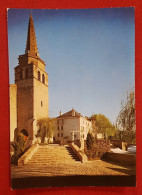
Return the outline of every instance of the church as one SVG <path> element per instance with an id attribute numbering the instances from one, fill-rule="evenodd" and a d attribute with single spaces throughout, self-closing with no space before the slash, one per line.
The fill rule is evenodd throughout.
<path id="1" fill-rule="evenodd" d="M 30 15 L 28 27 L 27 39 L 25 52 L 23 55 L 19 55 L 18 64 L 15 68 L 15 84 L 10 85 L 10 137 L 10 141 L 13 142 L 16 135 L 21 132 L 25 135 L 34 143 L 36 139 L 35 134 L 36 136 L 37 130 L 37 119 L 42 118 L 49 117 L 49 112 L 48 89 L 48 75 L 45 70 L 45 63 L 40 57 L 38 51 L 35 32 L 33 20 L 32 15 Z"/>
<path id="2" fill-rule="evenodd" d="M 40 57 L 38 51 L 37 45 L 34 25 L 32 15 L 30 15 L 28 27 L 26 47 L 25 54 L 19 56 L 18 60 L 18 64 L 15 68 L 15 84 L 10 84 L 10 142 L 13 142 L 19 132 L 23 133 L 30 140 L 31 144 L 37 141 L 36 135 L 38 130 L 37 121 L 41 118 L 49 118 L 49 109 L 48 86 L 48 75 L 45 70 L 45 63 Z M 54 141 L 60 141 L 66 138 L 69 140 L 82 139 L 86 139 L 88 133 L 90 130 L 93 134 L 92 121 L 87 119 L 89 117 L 84 117 L 73 109 L 72 110 L 59 116 L 55 118 L 54 123 L 53 137 Z"/>

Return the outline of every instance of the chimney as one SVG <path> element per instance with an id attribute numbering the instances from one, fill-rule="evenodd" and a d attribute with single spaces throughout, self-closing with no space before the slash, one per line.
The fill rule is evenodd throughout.
<path id="1" fill-rule="evenodd" d="M 61 109 L 60 111 L 60 117 L 62 114 Z"/>
<path id="2" fill-rule="evenodd" d="M 72 107 L 72 116 L 75 116 L 75 111 Z"/>

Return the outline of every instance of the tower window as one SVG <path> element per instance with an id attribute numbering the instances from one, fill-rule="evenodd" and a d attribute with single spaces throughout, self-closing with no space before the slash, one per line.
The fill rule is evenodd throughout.
<path id="1" fill-rule="evenodd" d="M 40 82 L 40 71 L 38 71 L 38 79 Z"/>
<path id="2" fill-rule="evenodd" d="M 41 100 L 41 108 L 43 106 L 43 102 Z"/>
<path id="3" fill-rule="evenodd" d="M 28 76 L 28 69 L 26 69 L 25 73 L 25 77 L 27 80 Z"/>
<path id="4" fill-rule="evenodd" d="M 20 73 L 20 79 L 23 79 L 23 70 L 21 68 Z"/>
<path id="5" fill-rule="evenodd" d="M 42 83 L 46 84 L 45 83 L 45 77 L 43 73 L 42 75 Z"/>

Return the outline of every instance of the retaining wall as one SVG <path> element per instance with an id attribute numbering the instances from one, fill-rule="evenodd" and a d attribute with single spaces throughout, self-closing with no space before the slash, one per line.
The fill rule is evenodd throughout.
<path id="1" fill-rule="evenodd" d="M 134 154 L 125 154 L 115 153 L 107 152 L 103 155 L 102 159 L 108 161 L 116 162 L 124 165 L 136 165 L 136 155 Z"/>

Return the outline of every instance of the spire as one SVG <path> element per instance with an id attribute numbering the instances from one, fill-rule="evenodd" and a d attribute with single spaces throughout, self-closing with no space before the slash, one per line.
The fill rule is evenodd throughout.
<path id="1" fill-rule="evenodd" d="M 39 56 L 37 45 L 36 40 L 34 25 L 32 15 L 31 13 L 30 16 L 29 20 L 28 29 L 27 40 L 25 53 L 28 53 L 34 55 Z"/>

